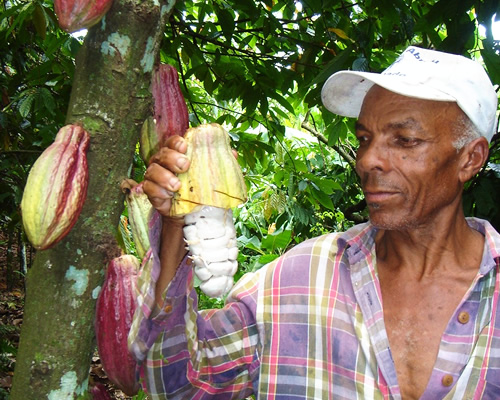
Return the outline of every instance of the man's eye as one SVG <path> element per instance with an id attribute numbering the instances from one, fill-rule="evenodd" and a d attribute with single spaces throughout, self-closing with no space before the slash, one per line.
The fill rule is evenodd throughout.
<path id="1" fill-rule="evenodd" d="M 421 142 L 419 139 L 411 137 L 400 136 L 396 138 L 396 143 L 402 146 L 407 147 L 412 147 L 417 145 Z"/>
<path id="2" fill-rule="evenodd" d="M 366 140 L 368 140 L 366 136 L 358 136 L 356 137 L 359 145 L 362 145 L 368 141 Z"/>

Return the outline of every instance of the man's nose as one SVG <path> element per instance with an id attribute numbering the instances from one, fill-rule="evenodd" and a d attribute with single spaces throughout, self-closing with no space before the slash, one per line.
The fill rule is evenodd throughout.
<path id="1" fill-rule="evenodd" d="M 380 171 L 382 172 L 387 171 L 389 163 L 388 162 L 390 154 L 390 151 L 384 143 L 380 140 L 372 140 L 367 143 L 359 147 L 356 159 L 356 169 L 359 174 L 375 171 Z"/>

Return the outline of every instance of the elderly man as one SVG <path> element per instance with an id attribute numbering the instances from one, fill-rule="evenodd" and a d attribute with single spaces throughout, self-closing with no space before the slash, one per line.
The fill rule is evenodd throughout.
<path id="1" fill-rule="evenodd" d="M 343 71 L 331 76 L 321 92 L 326 108 L 338 114 L 358 118 L 356 132 L 359 142 L 356 167 L 370 212 L 370 222 L 341 233 L 331 233 L 302 243 L 256 273 L 245 275 L 234 287 L 223 310 L 197 311 L 192 269 L 182 244 L 182 221 L 169 218 L 171 192 L 180 188 L 175 173 L 188 169 L 185 141 L 174 136 L 148 168 L 144 188 L 158 212 L 152 222 L 154 252 L 151 279 L 145 283 L 130 338 L 131 349 L 141 364 L 143 383 L 153 399 L 240 399 L 253 393 L 260 399 L 500 399 L 500 236 L 487 221 L 463 217 L 461 198 L 464 183 L 477 173 L 487 158 L 489 141 L 495 132 L 497 96 L 483 68 L 465 57 L 410 47 L 382 74 Z"/>

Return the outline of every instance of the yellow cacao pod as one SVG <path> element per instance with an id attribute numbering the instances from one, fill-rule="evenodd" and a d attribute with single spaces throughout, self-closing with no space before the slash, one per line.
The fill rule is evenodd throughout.
<path id="1" fill-rule="evenodd" d="M 171 215 L 185 215 L 204 205 L 227 209 L 235 207 L 245 202 L 247 197 L 247 191 L 242 172 L 232 153 L 229 136 L 222 126 L 214 123 L 201 125 L 187 130 L 184 137 L 187 143 L 186 157 L 190 160 L 190 166 L 187 172 L 179 174 L 178 177 L 181 182 L 181 188 L 175 195 L 172 202 Z"/>
<path id="2" fill-rule="evenodd" d="M 22 220 L 28 238 L 35 248 L 43 250 L 51 247 L 67 235 L 78 219 L 86 197 L 88 182 L 88 171 L 86 153 L 89 143 L 89 135 L 81 126 L 73 125 L 67 125 L 60 129 L 53 143 L 46 149 L 36 161 L 30 171 L 21 202 Z"/>

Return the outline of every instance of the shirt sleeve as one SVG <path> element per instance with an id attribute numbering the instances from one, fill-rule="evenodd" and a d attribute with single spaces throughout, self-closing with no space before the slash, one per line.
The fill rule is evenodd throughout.
<path id="1" fill-rule="evenodd" d="M 244 398 L 252 393 L 252 383 L 257 377 L 259 366 L 259 339 L 255 315 L 258 286 L 258 277 L 254 274 L 246 274 L 229 294 L 224 309 L 198 311 L 193 269 L 188 258 L 182 261 L 174 278 L 165 290 L 162 308 L 156 307 L 154 299 L 154 288 L 159 275 L 159 235 L 161 231 L 161 218 L 154 216 L 150 224 L 150 236 L 153 250 L 146 257 L 138 282 L 138 303 L 129 337 L 129 348 L 138 362 L 141 383 L 152 399 L 168 398 L 177 399 L 229 399 Z"/>

